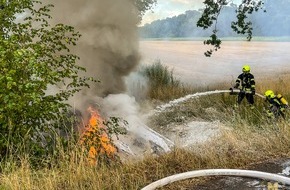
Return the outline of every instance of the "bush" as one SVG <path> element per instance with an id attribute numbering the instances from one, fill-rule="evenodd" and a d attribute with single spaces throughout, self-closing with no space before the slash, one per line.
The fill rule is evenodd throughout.
<path id="1" fill-rule="evenodd" d="M 1 158 L 9 152 L 18 154 L 23 150 L 29 153 L 38 156 L 47 154 L 48 150 L 53 149 L 53 145 L 60 127 L 63 127 L 63 122 L 72 122 L 67 116 L 71 106 L 64 102 L 84 87 L 89 87 L 88 82 L 92 78 L 80 78 L 78 73 L 86 71 L 85 69 L 77 65 L 78 56 L 70 53 L 69 47 L 75 45 L 80 35 L 73 27 L 62 24 L 50 26 L 49 21 L 51 17 L 49 14 L 52 5 L 47 5 L 37 9 L 33 7 L 40 5 L 41 1 L 25 0 L 20 1 L 10 1 L 2 7 L 0 19 L 1 19 L 0 25 L 2 30 L 0 33 L 0 94 L 0 152 Z M 58 90 L 50 94 L 47 93 L 48 88 L 57 88 Z M 21 21 L 15 15 L 22 14 Z"/>

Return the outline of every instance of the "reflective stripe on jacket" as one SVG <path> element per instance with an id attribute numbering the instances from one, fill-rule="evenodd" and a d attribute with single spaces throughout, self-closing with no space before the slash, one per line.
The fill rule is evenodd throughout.
<path id="1" fill-rule="evenodd" d="M 239 75 L 236 81 L 236 87 L 240 87 L 241 90 L 247 91 L 251 91 L 255 90 L 255 81 L 254 76 L 250 73 L 243 73 Z"/>

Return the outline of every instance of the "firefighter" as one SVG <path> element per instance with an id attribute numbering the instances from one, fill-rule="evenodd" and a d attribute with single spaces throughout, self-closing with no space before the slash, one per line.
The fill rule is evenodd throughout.
<path id="1" fill-rule="evenodd" d="M 267 90 L 264 94 L 265 98 L 266 96 L 266 101 L 270 104 L 269 107 L 269 108 L 267 111 L 267 116 L 270 118 L 277 118 L 280 116 L 282 116 L 285 120 L 285 109 L 289 107 L 288 103 L 284 97 L 280 94 L 275 95 L 273 91 L 271 90 Z"/>
<path id="2" fill-rule="evenodd" d="M 233 87 L 240 89 L 237 100 L 237 104 L 235 106 L 239 105 L 245 97 L 250 105 L 251 105 L 251 109 L 254 109 L 254 104 L 255 86 L 255 82 L 254 75 L 250 73 L 250 66 L 248 65 L 244 65 L 242 68 L 242 73 L 237 77 L 235 86 Z M 231 89 L 232 91 L 232 88 Z"/>

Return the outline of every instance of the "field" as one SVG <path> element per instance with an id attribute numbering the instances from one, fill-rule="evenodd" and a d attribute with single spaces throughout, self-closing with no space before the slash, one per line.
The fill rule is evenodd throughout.
<path id="1" fill-rule="evenodd" d="M 266 76 L 269 79 L 273 77 L 279 77 L 279 74 L 282 74 L 290 70 L 290 58 L 288 54 L 288 51 L 290 47 L 290 42 L 275 42 L 255 41 L 251 42 L 243 41 L 223 41 L 221 48 L 210 57 L 206 57 L 202 54 L 211 47 L 204 45 L 202 41 L 140 41 L 140 52 L 142 56 L 141 64 L 149 64 L 158 59 L 165 65 L 174 70 L 174 72 L 179 79 L 184 82 L 195 85 L 203 85 L 207 86 L 217 82 L 226 82 L 230 88 L 237 76 L 241 73 L 241 69 L 244 64 L 249 64 L 251 67 L 251 71 L 255 76 L 258 87 L 263 81 Z"/>

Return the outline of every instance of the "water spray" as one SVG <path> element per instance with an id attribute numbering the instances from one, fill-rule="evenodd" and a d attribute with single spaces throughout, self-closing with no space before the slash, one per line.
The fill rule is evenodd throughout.
<path id="1" fill-rule="evenodd" d="M 257 171 L 246 170 L 230 169 L 208 169 L 206 170 L 200 170 L 187 172 L 174 175 L 161 179 L 152 183 L 141 189 L 142 190 L 153 190 L 157 188 L 162 187 L 170 183 L 172 183 L 178 181 L 195 177 L 210 176 L 218 175 L 219 176 L 234 176 L 249 177 L 275 181 L 285 184 L 290 185 L 290 178 L 282 176 L 275 174 Z M 172 107 L 178 104 L 188 100 L 192 98 L 196 98 L 202 96 L 221 93 L 238 93 L 241 91 L 238 89 L 234 89 L 232 90 L 219 90 L 203 92 L 199 92 L 194 94 L 190 94 L 178 99 L 173 100 L 166 104 L 157 107 L 157 108 L 150 113 L 153 114 L 157 112 L 161 112 L 165 110 L 170 107 Z M 265 98 L 264 96 L 258 93 L 254 94 L 261 98 Z"/>
<path id="2" fill-rule="evenodd" d="M 199 92 L 192 94 L 187 95 L 183 97 L 173 100 L 166 104 L 159 106 L 149 114 L 152 115 L 157 112 L 162 112 L 168 108 L 172 107 L 178 104 L 186 101 L 192 98 L 198 98 L 198 97 L 207 95 L 223 93 L 230 93 L 235 92 L 233 93 L 238 93 L 241 91 L 238 89 L 235 89 L 231 90 L 218 90 L 203 92 Z M 265 98 L 264 96 L 258 93 L 255 93 L 255 95 L 261 98 Z"/>
<path id="3" fill-rule="evenodd" d="M 178 181 L 196 177 L 211 176 L 238 176 L 245 177 L 258 178 L 260 179 L 274 181 L 279 182 L 283 184 L 290 185 L 290 178 L 276 174 L 258 171 L 247 170 L 231 169 L 208 169 L 204 170 L 198 170 L 182 173 L 169 176 L 154 182 L 141 189 L 142 190 L 153 190 L 157 188 L 162 187 L 170 183 L 172 183 Z"/>
<path id="4" fill-rule="evenodd" d="M 197 98 L 201 96 L 212 95 L 210 94 L 229 93 L 238 93 L 241 91 L 238 89 L 235 89 L 231 90 L 217 90 L 204 92 L 200 92 L 192 94 L 187 95 L 183 97 L 170 101 L 170 102 L 157 107 L 146 115 L 145 117 L 149 117 L 155 114 L 155 113 L 159 113 L 164 111 L 168 108 L 175 106 L 192 98 Z M 156 144 L 161 145 L 165 151 L 169 151 L 170 149 L 170 147 L 174 146 L 174 142 L 171 141 L 167 138 L 152 130 L 151 131 L 149 127 L 145 127 L 143 128 L 147 130 L 145 131 L 143 131 L 145 136 L 150 139 L 152 139 L 148 137 L 152 136 Z M 257 92 L 256 95 L 262 98 L 264 98 L 265 97 L 259 94 Z"/>

